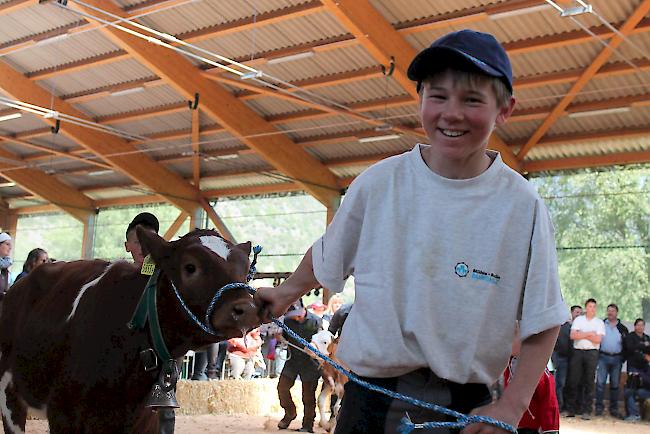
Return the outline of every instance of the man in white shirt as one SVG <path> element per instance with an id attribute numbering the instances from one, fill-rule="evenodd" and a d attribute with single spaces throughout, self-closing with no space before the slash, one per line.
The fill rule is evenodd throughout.
<path id="1" fill-rule="evenodd" d="M 573 342 L 574 351 L 570 362 L 565 403 L 568 417 L 574 417 L 576 413 L 581 413 L 584 420 L 590 419 L 593 397 L 595 375 L 598 359 L 600 345 L 602 338 L 605 334 L 605 329 L 603 321 L 596 317 L 597 301 L 591 297 L 585 304 L 585 315 L 576 317 L 571 327 L 570 338 Z M 579 385 L 583 386 L 584 392 L 580 400 L 576 392 Z"/>

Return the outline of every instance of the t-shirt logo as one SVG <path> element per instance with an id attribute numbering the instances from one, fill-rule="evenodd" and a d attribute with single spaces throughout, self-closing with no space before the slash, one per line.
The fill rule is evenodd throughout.
<path id="1" fill-rule="evenodd" d="M 460 263 L 457 263 L 454 270 L 456 275 L 460 277 L 464 277 L 468 275 L 469 271 L 469 268 L 467 264 L 463 262 L 458 262 Z"/>

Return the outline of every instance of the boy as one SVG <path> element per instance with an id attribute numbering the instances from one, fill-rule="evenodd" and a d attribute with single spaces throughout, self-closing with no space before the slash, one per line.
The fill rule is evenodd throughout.
<path id="1" fill-rule="evenodd" d="M 465 413 L 472 411 L 516 426 L 528 404 L 551 353 L 560 325 L 569 318 L 560 294 L 552 226 L 545 206 L 530 184 L 504 164 L 497 152 L 485 151 L 490 134 L 511 115 L 514 107 L 511 65 L 503 48 L 492 35 L 467 30 L 446 34 L 416 56 L 407 73 L 416 82 L 420 98 L 419 112 L 430 144 L 417 144 L 412 151 L 379 162 L 355 179 L 326 233 L 309 249 L 294 274 L 279 287 L 261 289 L 257 295 L 275 317 L 283 313 L 292 301 L 319 284 L 336 292 L 342 290 L 347 275 L 355 276 L 356 301 L 344 326 L 337 355 L 344 365 L 370 382 Z M 348 381 L 335 433 L 394 433 L 406 411 L 414 422 L 440 420 L 441 416 L 380 395 Z M 508 363 L 516 319 L 521 321 L 522 348 L 517 376 L 498 402 L 492 404 L 486 384 L 493 384 Z M 492 425 L 476 424 L 464 428 L 463 434 L 503 433 Z"/>

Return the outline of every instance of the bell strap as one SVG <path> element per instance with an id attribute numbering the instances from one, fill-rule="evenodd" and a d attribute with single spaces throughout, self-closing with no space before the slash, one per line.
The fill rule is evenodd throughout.
<path id="1" fill-rule="evenodd" d="M 149 279 L 131 319 L 127 324 L 128 329 L 144 329 L 148 320 L 150 333 L 154 349 L 159 358 L 164 361 L 173 359 L 165 343 L 160 326 L 157 309 L 157 282 L 161 271 L 157 268 Z"/>

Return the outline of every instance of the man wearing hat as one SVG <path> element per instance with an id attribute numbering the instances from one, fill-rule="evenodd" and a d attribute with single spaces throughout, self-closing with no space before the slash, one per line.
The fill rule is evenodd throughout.
<path id="1" fill-rule="evenodd" d="M 2 299 L 13 282 L 13 280 L 9 268 L 12 264 L 11 254 L 12 246 L 12 239 L 10 235 L 3 231 L 0 235 L 0 300 Z"/>
<path id="2" fill-rule="evenodd" d="M 289 341 L 289 357 L 282 370 L 278 384 L 278 392 L 280 403 L 285 412 L 284 416 L 278 424 L 278 428 L 287 429 L 292 421 L 297 417 L 296 408 L 291 395 L 290 390 L 293 386 L 297 377 L 300 376 L 302 387 L 302 397 L 304 412 L 302 426 L 298 431 L 314 433 L 313 426 L 316 414 L 316 391 L 320 374 L 318 362 L 302 351 L 303 346 L 291 338 L 285 331 L 282 336 Z M 306 310 L 301 298 L 292 304 L 284 317 L 285 325 L 307 341 L 311 341 L 312 336 L 322 329 L 321 318 Z"/>
<path id="3" fill-rule="evenodd" d="M 131 254 L 135 264 L 139 267 L 143 265 L 144 257 L 149 253 L 143 250 L 138 238 L 136 228 L 139 226 L 152 231 L 158 234 L 159 228 L 159 221 L 153 214 L 146 212 L 142 212 L 135 217 L 128 225 L 126 232 L 125 250 Z M 158 410 L 159 420 L 159 434 L 173 434 L 175 426 L 175 414 L 172 408 Z"/>

